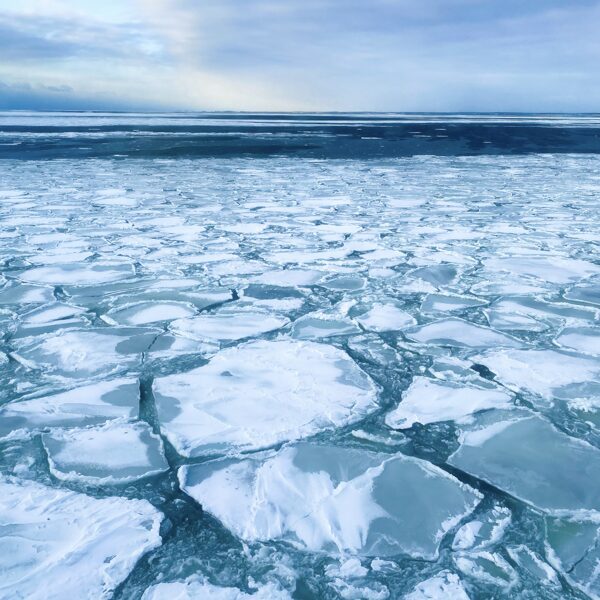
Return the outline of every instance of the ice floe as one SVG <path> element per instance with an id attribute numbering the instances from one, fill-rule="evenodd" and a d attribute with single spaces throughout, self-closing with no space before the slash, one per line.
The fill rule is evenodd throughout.
<path id="1" fill-rule="evenodd" d="M 171 323 L 171 331 L 182 336 L 201 341 L 225 341 L 238 340 L 253 336 L 257 336 L 283 327 L 289 322 L 288 318 L 271 315 L 265 312 L 237 312 L 233 313 L 227 313 L 207 314 L 185 319 L 179 319 Z"/>
<path id="2" fill-rule="evenodd" d="M 130 423 L 119 423 L 111 422 L 104 425 L 89 428 L 57 429 L 42 435 L 42 442 L 47 453 L 51 472 L 58 479 L 97 484 L 120 484 L 150 476 L 168 470 L 169 466 L 164 456 L 162 440 L 152 432 L 148 425 L 142 422 Z"/>
<path id="3" fill-rule="evenodd" d="M 188 372 L 157 378 L 153 384 L 161 430 L 181 455 L 188 456 L 208 453 L 262 448 L 284 441 L 309 436 L 323 429 L 351 424 L 377 408 L 377 389 L 366 374 L 342 351 L 330 345 L 281 339 L 277 341 L 256 341 L 220 351 L 208 364 Z"/>
<path id="4" fill-rule="evenodd" d="M 598 567 L 600 563 L 600 522 L 597 517 L 590 519 L 584 516 L 569 519 L 547 518 L 546 523 L 546 552 L 550 564 L 572 584 L 594 600 L 600 599 L 600 571 Z"/>
<path id="5" fill-rule="evenodd" d="M 88 266 L 82 266 L 76 263 L 63 265 L 36 267 L 25 271 L 19 276 L 23 282 L 56 285 L 70 285 L 79 286 L 94 285 L 110 283 L 133 277 L 133 266 L 126 264 L 121 265 L 108 263 L 106 265 L 92 264 Z"/>
<path id="6" fill-rule="evenodd" d="M 480 326 L 458 318 L 446 318 L 404 332 L 409 339 L 425 344 L 433 344 L 447 346 L 482 348 L 502 346 L 511 347 L 519 347 L 524 345 L 514 338 L 488 328 Z"/>
<path id="7" fill-rule="evenodd" d="M 588 384 L 600 384 L 600 362 L 592 358 L 579 356 L 560 351 L 547 349 L 513 350 L 498 349 L 489 351 L 472 357 L 473 362 L 483 365 L 496 375 L 497 380 L 515 391 L 524 391 L 535 394 L 548 404 L 557 398 L 587 403 L 591 407 L 599 405 L 597 395 L 593 388 L 587 390 Z"/>
<path id="8" fill-rule="evenodd" d="M 291 600 L 292 596 L 287 591 L 283 590 L 272 582 L 262 586 L 256 586 L 252 591 L 244 592 L 234 587 L 224 587 L 213 585 L 199 578 L 190 577 L 187 581 L 158 583 L 149 587 L 142 596 L 142 600 L 251 600 Z"/>
<path id="9" fill-rule="evenodd" d="M 461 436 L 461 447 L 447 459 L 449 464 L 485 481 L 540 510 L 553 514 L 567 514 L 582 511 L 600 511 L 600 450 L 584 441 L 568 436 L 539 416 L 514 416 L 501 414 L 496 420 L 492 414 L 488 421 L 465 430 Z"/>
<path id="10" fill-rule="evenodd" d="M 480 550 L 497 543 L 501 540 L 505 532 L 512 520 L 512 515 L 510 510 L 502 506 L 495 506 L 491 509 L 486 511 L 475 519 L 464 524 L 456 532 L 452 545 L 454 551 Z"/>
<path id="11" fill-rule="evenodd" d="M 139 402 L 139 382 L 132 378 L 118 378 L 75 388 L 65 392 L 7 403 L 0 407 L 0 437 L 19 429 L 31 430 L 49 427 L 81 426 L 99 424 L 112 419 L 137 417 Z"/>
<path id="12" fill-rule="evenodd" d="M 555 340 L 555 343 L 560 346 L 575 350 L 582 353 L 596 356 L 600 356 L 600 327 L 596 328 L 581 328 L 566 328 L 562 330 Z"/>
<path id="13" fill-rule="evenodd" d="M 66 597 L 107 599 L 112 596 L 112 591 L 125 579 L 141 556 L 161 543 L 159 532 L 162 515 L 147 501 L 111 497 L 98 499 L 63 489 L 52 488 L 32 482 L 1 477 L 0 484 L 0 570 L 3 574 L 0 583 L 0 595 L 4 598 L 27 598 L 33 600 L 59 600 Z"/>
<path id="14" fill-rule="evenodd" d="M 458 575 L 449 571 L 442 571 L 436 575 L 418 584 L 412 592 L 404 596 L 404 600 L 470 600 L 470 599 L 462 584 Z"/>
<path id="15" fill-rule="evenodd" d="M 437 556 L 439 544 L 444 534 L 472 511 L 481 498 L 479 493 L 428 462 L 398 454 L 392 455 L 326 445 L 300 443 L 266 455 L 235 460 L 229 459 L 182 467 L 179 474 L 182 488 L 233 532 L 244 540 L 285 540 L 300 548 L 316 552 L 385 556 L 401 553 L 431 560 Z"/>
<path id="16" fill-rule="evenodd" d="M 371 309 L 357 317 L 356 319 L 361 326 L 367 330 L 379 332 L 401 330 L 416 324 L 416 320 L 408 313 L 393 304 L 387 304 L 375 303 Z"/>
<path id="17" fill-rule="evenodd" d="M 499 389 L 459 385 L 430 379 L 425 377 L 416 377 L 403 395 L 400 404 L 385 417 L 385 424 L 395 429 L 404 429 L 412 427 L 416 422 L 424 425 L 444 421 L 454 421 L 462 423 L 472 420 L 472 415 L 476 412 L 493 408 L 511 408 L 511 396 L 503 390 Z"/>

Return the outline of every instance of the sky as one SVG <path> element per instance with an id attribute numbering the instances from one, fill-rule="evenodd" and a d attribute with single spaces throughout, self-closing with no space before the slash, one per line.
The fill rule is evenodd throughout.
<path id="1" fill-rule="evenodd" d="M 600 0 L 0 0 L 0 109 L 331 111 L 405 111 L 600 112 Z"/>

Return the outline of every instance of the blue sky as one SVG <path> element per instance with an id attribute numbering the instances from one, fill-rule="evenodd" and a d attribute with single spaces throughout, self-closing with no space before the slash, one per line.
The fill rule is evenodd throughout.
<path id="1" fill-rule="evenodd" d="M 512 111 L 600 111 L 600 0 L 64 0 L 0 0 L 0 108 L 234 110 Z"/>

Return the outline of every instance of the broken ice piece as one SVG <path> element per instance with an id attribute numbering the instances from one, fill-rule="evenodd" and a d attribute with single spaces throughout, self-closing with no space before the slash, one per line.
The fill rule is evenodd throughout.
<path id="1" fill-rule="evenodd" d="M 209 314 L 173 321 L 170 328 L 175 334 L 200 341 L 221 341 L 238 340 L 253 336 L 257 336 L 281 328 L 289 322 L 287 318 L 260 312 L 241 312 L 237 313 Z"/>
<path id="2" fill-rule="evenodd" d="M 461 385 L 433 380 L 425 377 L 415 377 L 410 386 L 403 394 L 400 404 L 385 417 L 385 424 L 394 429 L 408 429 L 416 423 L 426 424 L 452 420 L 461 423 L 468 422 L 476 412 L 493 408 L 511 408 L 511 396 L 501 389 L 483 388 Z"/>
<path id="3" fill-rule="evenodd" d="M 363 314 L 356 317 L 356 321 L 365 329 L 377 332 L 392 331 L 397 331 L 416 324 L 416 320 L 408 313 L 393 304 L 389 304 L 375 303 L 371 309 Z"/>
<path id="4" fill-rule="evenodd" d="M 151 586 L 143 593 L 142 600 L 271 600 L 292 600 L 291 594 L 272 583 L 259 586 L 253 591 L 246 593 L 237 588 L 215 586 L 199 578 L 192 577 L 185 581 L 160 583 Z"/>
<path id="5" fill-rule="evenodd" d="M 480 355 L 472 357 L 473 362 L 484 365 L 493 372 L 498 380 L 515 391 L 526 391 L 538 395 L 548 403 L 557 398 L 567 400 L 589 398 L 591 406 L 598 402 L 598 396 L 593 390 L 593 383 L 600 384 L 600 362 L 589 357 L 578 356 L 555 350 L 510 350 L 500 349 L 488 351 Z M 591 385 L 592 390 L 587 389 Z"/>
<path id="6" fill-rule="evenodd" d="M 596 356 L 600 355 L 600 328 L 571 327 L 562 330 L 555 340 L 556 344 L 582 353 Z"/>
<path id="7" fill-rule="evenodd" d="M 369 556 L 388 556 L 403 553 L 416 558 L 435 559 L 442 536 L 474 509 L 482 497 L 478 492 L 437 467 L 425 461 L 400 454 L 392 455 L 342 447 L 304 442 L 272 452 L 240 460 L 224 459 L 180 468 L 179 476 L 182 489 L 243 540 L 283 540 L 308 551 Z"/>
<path id="8" fill-rule="evenodd" d="M 472 296 L 449 295 L 430 293 L 424 299 L 419 310 L 423 313 L 448 312 L 459 310 L 472 307 L 485 305 L 487 302 Z"/>
<path id="9" fill-rule="evenodd" d="M 259 340 L 221 351 L 207 364 L 191 371 L 155 379 L 154 392 L 161 429 L 179 453 L 185 456 L 196 456 L 201 454 L 263 448 L 278 443 L 312 435 L 323 429 L 343 426 L 356 422 L 377 408 L 377 388 L 367 375 L 342 351 L 329 345 L 283 339 L 276 341 Z"/>
<path id="10" fill-rule="evenodd" d="M 555 587 L 559 587 L 560 583 L 556 571 L 537 554 L 524 545 L 512 546 L 506 548 L 511 559 L 532 576 L 544 585 Z"/>
<path id="11" fill-rule="evenodd" d="M 501 506 L 497 506 L 478 515 L 478 518 L 468 522 L 461 526 L 456 533 L 452 545 L 452 551 L 480 550 L 494 544 L 501 540 L 508 526 L 510 525 L 512 516 L 508 508 Z"/>
<path id="12" fill-rule="evenodd" d="M 600 550 L 599 546 L 600 536 L 599 520 L 597 515 L 590 515 L 588 519 L 583 514 L 580 518 L 576 517 L 563 519 L 551 518 L 546 518 L 546 551 L 549 562 L 558 571 L 573 585 L 595 600 L 600 599 L 600 571 L 597 567 L 600 563 Z"/>
<path id="13" fill-rule="evenodd" d="M 484 422 L 468 428 L 460 435 L 461 447 L 447 459 L 449 464 L 487 482 L 538 509 L 548 513 L 561 514 L 583 510 L 600 511 L 600 451 L 586 442 L 569 436 L 558 430 L 546 420 L 538 416 L 514 416 L 503 414 L 496 421 L 493 414 Z"/>
<path id="14" fill-rule="evenodd" d="M 345 335 L 350 335 L 358 333 L 362 333 L 359 327 L 351 320 L 344 318 L 337 318 L 322 314 L 308 314 L 296 320 L 293 324 L 291 329 L 291 333 L 294 338 L 303 340 L 314 339 L 324 339 L 330 337 Z"/>
<path id="15" fill-rule="evenodd" d="M 492 329 L 480 326 L 458 318 L 448 318 L 437 321 L 406 331 L 405 335 L 410 339 L 422 343 L 449 346 L 476 348 L 483 348 L 494 346 L 518 347 L 523 345 L 520 341 Z"/>
<path id="16" fill-rule="evenodd" d="M 154 434 L 146 423 L 138 422 L 134 423 L 110 422 L 100 426 L 82 429 L 54 430 L 42 436 L 42 442 L 47 453 L 51 473 L 58 479 L 96 484 L 119 484 L 136 480 L 166 471 L 169 467 L 164 455 L 162 440 Z"/>
<path id="17" fill-rule="evenodd" d="M 66 598 L 92 598 L 102 600 L 112 597 L 112 592 L 130 573 L 141 556 L 162 543 L 158 530 L 163 516 L 148 501 L 115 497 L 98 499 L 63 489 L 56 489 L 32 482 L 3 477 L 0 481 L 0 563 L 0 596 L 4 598 L 26 598 L 30 600 L 62 600 Z"/>
<path id="18" fill-rule="evenodd" d="M 24 429 L 28 430 L 47 427 L 57 427 L 80 426 L 99 424 L 111 419 L 124 418 L 133 418 L 138 415 L 139 397 L 139 382 L 132 378 L 119 378 L 76 388 L 65 392 L 26 400 L 11 402 L 0 407 L 0 438 L 15 430 Z"/>
<path id="19" fill-rule="evenodd" d="M 195 313 L 195 309 L 187 303 L 179 302 L 143 302 L 129 305 L 108 313 L 109 317 L 117 323 L 136 326 L 179 319 L 193 315 Z"/>
<path id="20" fill-rule="evenodd" d="M 447 571 L 442 571 L 436 575 L 418 584 L 413 591 L 404 597 L 404 600 L 470 600 L 457 574 Z"/>
<path id="21" fill-rule="evenodd" d="M 461 554 L 455 556 L 454 561 L 458 569 L 464 574 L 485 583 L 505 588 L 510 588 L 517 582 L 518 576 L 516 572 L 506 560 L 498 553 L 494 553 L 486 551 L 482 551 L 477 553 Z"/>

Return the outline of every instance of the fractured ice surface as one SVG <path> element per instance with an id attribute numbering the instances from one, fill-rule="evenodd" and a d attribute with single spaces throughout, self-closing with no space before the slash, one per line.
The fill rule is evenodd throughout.
<path id="1" fill-rule="evenodd" d="M 260 595 L 267 563 L 288 569 L 281 581 L 299 597 L 395 599 L 410 593 L 420 580 L 420 598 L 530 596 L 574 598 L 570 586 L 554 589 L 546 561 L 583 594 L 598 597 L 597 449 L 600 426 L 600 358 L 597 345 L 600 322 L 599 161 L 598 154 L 528 154 L 386 157 L 363 160 L 298 160 L 278 155 L 138 159 L 132 156 L 101 160 L 35 160 L 0 160 L 0 426 L 0 472 L 88 489 L 101 497 L 106 474 L 129 496 L 147 497 L 177 518 L 166 545 L 128 579 L 117 597 L 140 598 L 148 584 L 187 586 L 196 563 L 207 571 L 194 585 L 215 585 L 209 591 L 190 588 L 189 595 L 218 594 L 217 586 L 240 588 L 226 593 Z M 359 555 L 388 526 L 400 554 L 435 555 L 434 531 L 447 531 L 438 565 L 389 555 L 379 571 L 342 556 L 338 573 L 326 569 L 329 559 L 269 541 L 244 547 L 175 488 L 172 474 L 125 481 L 155 470 L 142 437 L 135 422 L 139 415 L 155 424 L 181 455 L 177 465 L 224 455 L 250 474 L 220 491 L 255 490 L 257 515 L 290 515 L 285 532 L 269 535 L 282 523 L 250 520 L 252 531 L 308 548 L 313 527 L 329 553 L 349 544 Z M 135 127 L 102 129 L 97 120 L 128 125 L 133 116 L 0 115 L 0 155 L 25 153 L 40 141 L 51 153 L 69 143 L 69 153 L 87 152 L 80 147 L 108 148 L 116 138 L 149 150 L 168 142 L 172 133 L 149 131 L 149 123 L 214 128 L 215 116 L 137 115 Z M 486 493 L 485 504 L 447 530 L 437 509 L 447 501 L 440 480 L 456 491 L 459 484 L 401 457 L 384 469 L 361 467 L 367 447 L 388 462 L 400 451 L 443 465 L 449 453 L 466 463 L 451 471 L 478 486 Z M 217 137 L 179 130 L 176 147 L 204 151 L 205 144 L 281 143 L 290 122 L 277 116 L 278 135 L 266 134 L 254 118 L 235 123 L 235 134 Z M 241 454 L 312 435 L 322 445 L 311 469 L 268 455 Z M 419 123 L 394 125 L 386 115 L 374 128 L 409 127 L 428 149 L 451 129 L 434 116 L 419 116 Z M 10 131 L 1 124 L 13 119 L 90 125 L 94 130 Z M 357 533 L 371 514 L 343 502 L 365 497 L 369 511 L 387 496 L 396 500 L 408 480 L 407 495 Z M 333 465 L 352 471 L 311 517 L 299 508 L 334 486 Z M 332 144 L 341 117 L 311 115 L 326 129 L 316 143 Z M 498 556 L 510 563 L 519 578 L 509 593 L 511 576 L 493 575 Z M 235 516 L 249 504 L 224 498 L 213 503 Z M 278 502 L 261 503 L 267 491 L 254 486 L 259 472 Z M 560 534 L 553 532 L 549 518 L 531 505 L 560 517 Z M 85 508 L 84 536 L 93 523 L 94 507 Z M 482 445 L 459 449 L 461 435 Z M 370 116 L 353 116 L 353 126 L 362 128 Z M 297 513 L 280 507 L 298 497 Z M 117 538 L 105 556 L 121 555 Z M 544 552 L 543 520 L 548 523 L 548 546 Z M 294 531 L 307 522 L 303 543 Z M 75 591 L 72 598 L 102 597 Z M 41 436 L 55 461 L 48 463 Z M 388 144 L 384 137 L 360 144 Z M 405 513 L 405 527 L 393 525 Z"/>
<path id="2" fill-rule="evenodd" d="M 225 459 L 181 468 L 179 475 L 182 488 L 233 532 L 245 540 L 285 540 L 302 549 L 332 553 L 385 556 L 403 553 L 427 559 L 435 559 L 442 536 L 475 508 L 481 497 L 479 493 L 428 462 L 399 454 L 391 455 L 307 442 L 285 447 L 278 452 L 240 460 Z"/>
<path id="3" fill-rule="evenodd" d="M 136 417 L 138 413 L 139 399 L 139 382 L 132 378 L 119 378 L 79 387 L 61 393 L 8 403 L 0 407 L 0 437 L 18 429 L 33 429 L 49 427 L 82 426 L 102 423 L 111 419 Z"/>
<path id="4" fill-rule="evenodd" d="M 463 386 L 434 380 L 424 377 L 416 377 L 403 395 L 400 404 L 386 416 L 385 421 L 388 426 L 397 429 L 409 428 L 415 423 L 425 424 L 452 420 L 460 423 L 471 420 L 471 416 L 478 411 L 494 408 L 511 408 L 511 395 L 500 389 L 479 388 L 472 386 Z"/>
<path id="5" fill-rule="evenodd" d="M 485 423 L 466 428 L 461 437 L 461 447 L 447 459 L 449 464 L 485 481 L 521 500 L 539 509 L 552 514 L 565 514 L 584 510 L 600 511 L 600 451 L 586 442 L 566 435 L 539 416 L 517 416 L 503 415 L 497 420 L 491 418 Z"/>
<path id="6" fill-rule="evenodd" d="M 33 600 L 59 600 L 67 597 L 109 599 L 112 592 L 127 576 L 142 555 L 160 544 L 159 526 L 162 519 L 161 513 L 145 500 L 131 500 L 115 497 L 98 499 L 70 491 L 52 488 L 36 483 L 1 477 L 0 482 L 0 570 L 2 577 L 0 584 L 0 598 L 27 598 Z"/>
<path id="7" fill-rule="evenodd" d="M 47 453 L 51 472 L 56 477 L 63 480 L 81 481 L 96 484 L 114 484 L 132 481 L 168 470 L 169 466 L 164 456 L 162 442 L 159 436 L 153 434 L 147 423 L 109 423 L 99 426 L 82 429 L 57 429 L 42 435 L 42 442 Z"/>
<path id="8" fill-rule="evenodd" d="M 323 429 L 354 423 L 377 408 L 377 390 L 367 375 L 341 350 L 329 345 L 281 339 L 277 341 L 256 341 L 220 351 L 208 364 L 188 372 L 159 378 L 154 381 L 154 390 L 161 429 L 180 454 L 190 456 L 211 452 L 254 449 L 311 435 Z"/>

